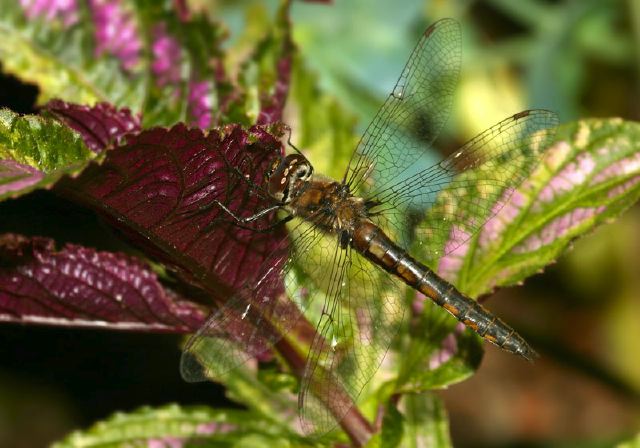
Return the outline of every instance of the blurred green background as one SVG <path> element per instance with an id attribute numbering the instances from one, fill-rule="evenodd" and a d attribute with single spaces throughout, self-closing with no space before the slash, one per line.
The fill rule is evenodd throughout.
<path id="1" fill-rule="evenodd" d="M 590 117 L 618 117 L 637 121 L 640 114 L 640 0 L 472 0 L 392 1 L 341 0 L 332 4 L 295 2 L 292 9 L 294 36 L 306 68 L 317 75 L 319 87 L 333 96 L 342 113 L 353 117 L 356 134 L 366 127 L 395 82 L 415 42 L 428 25 L 441 17 L 453 17 L 461 23 L 463 32 L 463 73 L 447 131 L 449 138 L 460 143 L 511 114 L 533 106 L 555 110 L 564 122 Z M 575 243 L 574 249 L 522 287 L 499 291 L 489 302 L 490 308 L 517 328 L 539 349 L 542 359 L 531 365 L 488 346 L 483 364 L 473 378 L 442 393 L 450 418 L 455 447 L 584 447 L 611 446 L 640 432 L 640 208 L 636 207 L 619 219 Z M 223 398 L 215 385 L 184 385 L 178 375 L 179 338 L 170 336 L 113 334 L 90 331 L 0 326 L 2 347 L 21 347 L 4 353 L 0 373 L 0 414 L 0 445 L 9 440 L 12 446 L 38 446 L 119 410 L 129 410 L 144 404 L 220 402 Z M 260 22 L 277 9 L 277 2 L 239 1 L 213 2 L 202 0 L 192 2 L 195 7 L 207 9 L 230 29 L 230 66 L 239 61 L 261 32 Z M 0 104 L 24 112 L 31 111 L 36 91 L 9 78 L 1 78 Z M 295 142 L 309 144 L 323 136 L 296 134 L 296 112 L 288 111 Z M 45 207 L 61 208 L 65 213 L 83 213 L 65 204 L 53 203 L 45 196 L 32 199 Z M 33 435 L 31 440 L 9 438 L 16 433 Z"/>

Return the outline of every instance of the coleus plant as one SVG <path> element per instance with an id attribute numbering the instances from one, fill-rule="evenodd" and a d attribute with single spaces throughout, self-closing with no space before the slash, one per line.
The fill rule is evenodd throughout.
<path id="1" fill-rule="evenodd" d="M 226 33 L 203 14 L 193 13 L 181 2 L 97 0 L 0 2 L 0 60 L 3 70 L 39 86 L 41 113 L 23 117 L 6 109 L 0 110 L 0 201 L 21 200 L 36 190 L 46 189 L 95 211 L 130 244 L 116 252 L 24 233 L 20 226 L 0 228 L 0 317 L 1 321 L 134 331 L 192 333 L 201 326 L 212 309 L 223 304 L 267 256 L 286 233 L 284 226 L 264 233 L 238 227 L 214 203 L 219 201 L 249 216 L 264 207 L 259 197 L 243 193 L 262 178 L 271 161 L 282 154 L 288 129 L 283 123 L 286 101 L 299 106 L 289 120 L 300 127 L 301 142 L 312 161 L 328 167 L 348 159 L 354 143 L 351 118 L 327 96 L 319 92 L 291 42 L 287 2 L 282 5 L 272 26 L 231 78 L 221 45 Z M 446 418 L 441 402 L 430 392 L 465 379 L 478 367 L 482 352 L 478 337 L 455 328 L 441 315 L 409 297 L 412 318 L 399 337 L 359 406 L 341 422 L 341 429 L 320 440 L 303 437 L 295 429 L 296 404 L 292 392 L 305 361 L 302 352 L 316 330 L 302 315 L 292 338 L 283 338 L 263 360 L 275 357 L 281 373 L 265 372 L 252 363 L 223 380 L 231 398 L 246 406 L 244 410 L 172 405 L 120 414 L 60 441 L 58 446 L 81 446 L 170 443 L 180 446 L 194 442 L 275 446 L 345 442 L 387 446 L 412 445 L 426 439 L 438 446 L 449 446 Z M 556 259 L 575 238 L 618 215 L 637 200 L 640 189 L 640 154 L 637 146 L 639 125 L 613 119 L 581 121 L 560 126 L 541 163 L 513 193 L 510 202 L 477 234 L 444 259 L 430 264 L 463 291 L 475 297 L 522 281 Z M 415 250 L 426 260 L 441 249 L 426 242 Z M 453 222 L 441 231 L 455 235 Z"/>

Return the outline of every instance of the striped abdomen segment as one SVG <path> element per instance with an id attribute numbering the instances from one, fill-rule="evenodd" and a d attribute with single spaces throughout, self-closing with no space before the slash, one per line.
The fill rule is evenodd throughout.
<path id="1" fill-rule="evenodd" d="M 510 327 L 477 302 L 460 292 L 452 285 L 438 276 L 430 269 L 417 261 L 387 237 L 381 229 L 371 222 L 364 221 L 355 231 L 352 240 L 352 245 L 359 253 L 388 272 L 400 278 L 407 284 L 432 300 L 485 339 L 507 351 L 521 356 L 530 361 L 534 359 L 537 355 L 524 339 Z"/>

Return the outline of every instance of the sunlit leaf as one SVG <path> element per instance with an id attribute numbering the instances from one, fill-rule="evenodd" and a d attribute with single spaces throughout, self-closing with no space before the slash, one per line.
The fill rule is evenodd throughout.
<path id="1" fill-rule="evenodd" d="M 640 435 L 638 435 L 631 439 L 625 442 L 620 443 L 615 447 L 618 448 L 639 448 L 640 446 Z"/>
<path id="2" fill-rule="evenodd" d="M 448 418 L 442 402 L 438 397 L 431 393 L 425 393 L 421 394 L 408 394 L 404 396 L 400 408 L 405 418 L 405 426 L 404 430 L 405 436 L 403 440 L 403 447 L 412 448 L 427 446 L 437 448 L 443 448 L 452 446 L 449 433 Z"/>
<path id="3" fill-rule="evenodd" d="M 588 232 L 600 224 L 608 222 L 636 202 L 640 194 L 640 147 L 636 144 L 640 131 L 638 124 L 613 119 L 583 121 L 561 126 L 538 164 L 521 185 L 502 193 L 510 199 L 486 224 L 480 231 L 455 250 L 446 254 L 437 265 L 438 272 L 473 297 L 492 291 L 495 287 L 512 285 L 522 281 L 558 258 L 574 239 Z M 406 352 L 413 356 L 401 359 L 397 388 L 404 391 L 443 387 L 468 377 L 478 366 L 482 354 L 476 336 L 462 328 L 453 329 L 453 319 L 430 311 L 431 305 L 421 305 L 425 309 L 411 319 L 409 331 L 411 338 Z M 437 228 L 454 239 L 460 236 L 460 224 L 452 221 L 446 227 L 439 222 Z M 461 208 L 455 214 L 478 220 L 474 210 L 463 210 L 464 205 L 473 201 L 447 202 L 448 206 Z M 447 240 L 442 247 L 433 247 L 426 241 L 429 251 L 446 252 Z M 438 218 L 437 205 L 433 216 Z M 491 213 L 491 208 L 479 213 Z M 469 195 L 478 194 L 470 189 Z"/>
<path id="4" fill-rule="evenodd" d="M 0 109 L 0 200 L 16 197 L 38 188 L 49 187 L 66 174 L 78 173 L 95 156 L 84 144 L 80 136 L 55 120 L 36 116 L 21 116 L 6 109 Z"/>

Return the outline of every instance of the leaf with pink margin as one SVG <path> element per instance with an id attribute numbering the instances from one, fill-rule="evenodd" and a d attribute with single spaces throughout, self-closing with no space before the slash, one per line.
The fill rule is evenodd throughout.
<path id="1" fill-rule="evenodd" d="M 206 129 L 217 126 L 234 123 L 245 125 L 274 123 L 281 116 L 288 90 L 288 65 L 279 61 L 292 53 L 293 47 L 290 43 L 284 53 L 283 35 L 289 37 L 288 2 L 283 2 L 278 14 L 278 20 L 269 30 L 268 36 L 256 46 L 239 68 L 236 80 L 226 73 L 222 42 L 227 36 L 226 31 L 218 24 L 210 20 L 205 14 L 193 12 L 179 15 L 165 13 L 155 8 L 141 8 L 140 12 L 145 18 L 144 22 L 155 24 L 150 32 L 151 82 L 147 86 L 147 93 L 143 110 L 145 127 L 162 125 L 169 126 L 177 122 L 183 122 Z M 262 108 L 269 114 L 266 119 L 258 119 Z"/>
<path id="2" fill-rule="evenodd" d="M 137 259 L 124 254 L 98 251 L 69 243 L 57 251 L 53 240 L 39 237 L 30 238 L 15 234 L 2 234 L 0 238 L 0 321 L 27 324 L 37 324 L 117 330 L 189 333 L 198 328 L 206 317 L 206 310 L 163 287 L 149 266 Z"/>
<path id="3" fill-rule="evenodd" d="M 80 136 L 62 124 L 53 119 L 37 116 L 21 116 L 7 109 L 0 109 L 0 200 L 17 197 L 38 188 L 48 188 L 63 176 L 80 172 L 95 156 L 84 144 Z"/>
<path id="4" fill-rule="evenodd" d="M 487 293 L 498 287 L 513 285 L 538 272 L 558 258 L 575 239 L 618 216 L 636 202 L 640 195 L 640 124 L 617 119 L 601 120 L 592 119 L 561 125 L 552 143 L 543 154 L 541 162 L 522 184 L 504 194 L 509 200 L 484 226 L 478 234 L 474 235 L 454 251 L 441 259 L 437 267 L 438 272 L 465 292 L 474 297 Z M 452 244 L 460 235 L 460 227 L 451 222 L 448 231 Z M 428 248 L 441 251 L 445 248 Z"/>
<path id="5" fill-rule="evenodd" d="M 29 190 L 34 186 L 38 184 L 43 180 L 45 176 L 44 172 L 25 164 L 23 164 L 10 160 L 0 160 L 0 198 L 4 195 L 13 193 L 16 196 Z"/>
<path id="6" fill-rule="evenodd" d="M 125 108 L 119 109 L 108 103 L 99 103 L 93 106 L 88 106 L 65 102 L 61 100 L 53 100 L 44 105 L 44 110 L 80 134 L 86 145 L 94 152 L 98 153 L 120 140 L 129 133 L 135 133 L 141 131 L 140 115 L 133 115 L 129 109 Z"/>
<path id="7" fill-rule="evenodd" d="M 287 15 L 290 2 L 282 2 L 277 23 L 269 29 L 269 44 L 260 43 L 240 69 L 239 81 L 225 74 L 226 55 L 222 45 L 228 34 L 224 28 L 202 12 L 186 11 L 181 3 L 129 2 L 118 0 L 92 0 L 82 7 L 72 0 L 63 5 L 53 1 L 36 2 L 0 0 L 0 20 L 5 26 L 0 45 L 0 58 L 3 70 L 38 86 L 40 104 L 55 97 L 80 104 L 93 104 L 106 101 L 142 114 L 145 126 L 170 126 L 181 121 L 207 129 L 222 124 L 235 123 L 246 125 L 271 123 L 280 119 L 288 91 L 291 45 L 283 52 L 282 37 L 289 34 L 289 21 L 281 18 Z"/>

